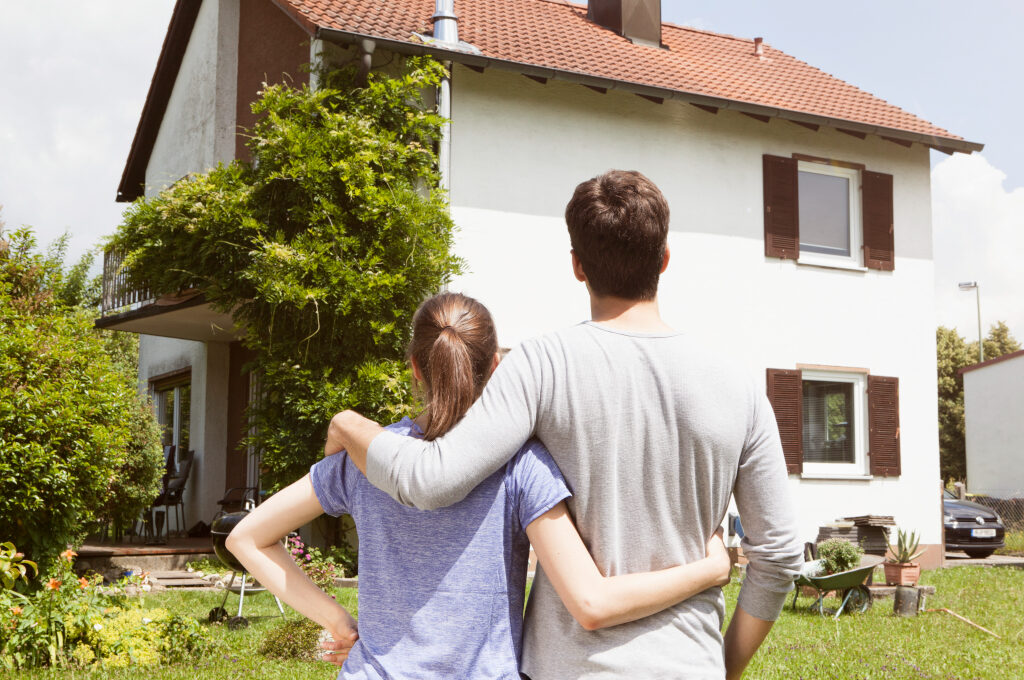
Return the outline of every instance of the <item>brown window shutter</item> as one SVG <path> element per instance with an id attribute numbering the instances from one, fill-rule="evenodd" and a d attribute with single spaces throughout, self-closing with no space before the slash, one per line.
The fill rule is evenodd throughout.
<path id="1" fill-rule="evenodd" d="M 767 393 L 774 412 L 777 423 L 788 473 L 802 473 L 802 374 L 801 370 L 767 369 Z"/>
<path id="2" fill-rule="evenodd" d="M 766 256 L 788 259 L 797 259 L 799 254 L 799 213 L 797 159 L 767 155 L 763 155 L 763 187 L 764 209 L 765 251 Z"/>
<path id="3" fill-rule="evenodd" d="M 889 271 L 894 270 L 893 179 L 892 175 L 864 170 L 862 174 L 862 208 L 864 255 L 864 267 Z"/>
<path id="4" fill-rule="evenodd" d="M 882 476 L 897 476 L 901 475 L 900 460 L 899 393 L 899 378 L 891 377 L 868 376 L 868 410 L 870 474 Z"/>

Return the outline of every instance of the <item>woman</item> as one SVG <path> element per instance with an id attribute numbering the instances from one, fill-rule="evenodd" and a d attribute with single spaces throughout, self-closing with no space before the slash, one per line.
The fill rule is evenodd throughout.
<path id="1" fill-rule="evenodd" d="M 360 537 L 360 609 L 359 638 L 349 652 L 339 678 L 409 677 L 517 679 L 527 561 L 530 544 L 566 607 L 584 628 L 594 629 L 631 621 L 656 612 L 704 590 L 728 582 L 729 558 L 718 536 L 708 543 L 708 557 L 695 563 L 648 573 L 602 577 L 568 515 L 565 499 L 571 495 L 555 463 L 539 441 L 531 440 L 507 463 L 456 505 L 429 512 L 402 506 L 371 485 L 344 455 L 328 456 L 313 466 L 310 474 L 268 499 L 234 529 L 227 545 L 257 580 L 301 613 L 324 626 L 335 639 L 356 639 L 355 624 L 349 613 L 307 579 L 280 543 L 283 535 L 324 513 L 353 515 Z M 429 406 L 415 421 L 407 418 L 387 428 L 410 437 L 436 438 L 455 425 L 475 400 L 498 362 L 496 333 L 489 312 L 477 301 L 459 294 L 445 293 L 427 299 L 416 312 L 409 356 L 414 376 L 424 389 Z"/>

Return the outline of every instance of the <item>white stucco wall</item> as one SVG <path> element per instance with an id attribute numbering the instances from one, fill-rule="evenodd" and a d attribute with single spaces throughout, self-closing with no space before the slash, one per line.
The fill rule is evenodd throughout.
<path id="1" fill-rule="evenodd" d="M 1024 354 L 988 365 L 964 373 L 965 428 L 966 438 L 967 483 L 969 492 L 1003 498 L 1024 498 L 1024 420 L 1020 417 L 1024 409 Z"/>
<path id="2" fill-rule="evenodd" d="M 190 448 L 195 451 L 195 458 L 184 496 L 187 529 L 200 520 L 209 523 L 219 509 L 217 502 L 223 497 L 225 489 L 225 454 L 227 447 L 227 432 L 226 413 L 228 393 L 229 345 L 225 343 L 206 343 L 153 336 L 141 335 L 139 355 L 139 391 L 152 396 L 150 381 L 154 378 L 187 368 L 191 368 Z M 169 529 L 177 530 L 172 514 L 168 514 Z"/>
<path id="3" fill-rule="evenodd" d="M 626 93 L 600 94 L 579 86 L 554 80 L 543 86 L 524 77 L 491 69 L 481 74 L 456 66 L 453 83 L 451 204 L 459 232 L 456 249 L 472 270 L 451 287 L 481 298 L 494 313 L 502 344 L 513 345 L 526 337 L 588 318 L 588 295 L 571 274 L 563 210 L 577 183 L 611 168 L 638 169 L 660 185 L 673 211 L 669 243 L 673 258 L 662 280 L 659 297 L 663 316 L 676 328 L 706 336 L 764 380 L 765 368 L 795 368 L 798 363 L 867 368 L 873 374 L 900 378 L 901 477 L 855 480 L 790 478 L 800 514 L 802 540 L 814 540 L 819 525 L 845 515 L 892 514 L 900 526 L 918 531 L 924 544 L 941 543 L 938 456 L 929 162 L 926 148 L 907 149 L 871 136 L 863 141 L 825 128 L 817 133 L 779 119 L 765 124 L 726 110 L 714 115 L 680 102 L 656 104 Z M 788 156 L 794 152 L 855 162 L 894 176 L 895 272 L 833 270 L 766 258 L 763 243 L 762 153 Z"/>
<path id="4" fill-rule="evenodd" d="M 153 196 L 163 188 L 191 172 L 201 172 L 234 158 L 235 146 L 239 0 L 203 0 L 146 169 L 146 196 Z M 215 504 L 224 494 L 224 459 L 227 443 L 226 419 L 228 384 L 228 345 L 220 343 L 203 343 L 141 334 L 139 366 L 140 392 L 149 393 L 149 379 L 187 366 L 192 368 L 190 444 L 196 455 L 185 495 L 187 529 L 200 520 L 209 523 L 219 507 Z"/>
<path id="5" fill-rule="evenodd" d="M 234 158 L 237 79 L 237 53 L 239 18 L 239 0 L 205 0 L 201 6 L 146 170 L 146 195 L 151 196 L 189 173 L 205 171 L 221 161 L 228 162 Z"/>

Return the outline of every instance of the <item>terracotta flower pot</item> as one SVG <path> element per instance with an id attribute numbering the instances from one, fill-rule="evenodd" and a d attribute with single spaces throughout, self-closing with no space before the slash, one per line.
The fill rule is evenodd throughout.
<path id="1" fill-rule="evenodd" d="M 884 571 L 887 585 L 895 585 L 912 586 L 916 585 L 920 577 L 921 568 L 919 563 L 898 563 L 886 562 L 884 565 Z"/>

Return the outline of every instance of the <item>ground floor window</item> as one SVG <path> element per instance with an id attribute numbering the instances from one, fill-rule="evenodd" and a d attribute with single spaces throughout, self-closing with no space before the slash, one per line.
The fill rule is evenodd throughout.
<path id="1" fill-rule="evenodd" d="M 177 453 L 190 451 L 190 427 L 191 371 L 152 382 L 152 392 L 157 418 L 163 432 L 163 442 L 164 446 L 175 445 Z"/>
<path id="2" fill-rule="evenodd" d="M 802 435 L 804 472 L 841 472 L 851 474 L 865 474 L 864 417 L 866 410 L 866 387 L 864 374 L 806 370 L 802 371 Z"/>

